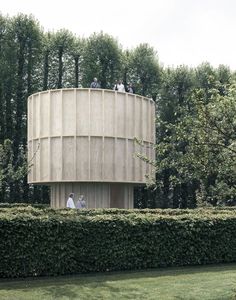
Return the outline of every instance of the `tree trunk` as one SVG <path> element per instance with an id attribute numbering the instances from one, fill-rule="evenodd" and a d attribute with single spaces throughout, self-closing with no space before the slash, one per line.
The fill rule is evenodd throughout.
<path id="1" fill-rule="evenodd" d="M 43 90 L 47 90 L 48 88 L 48 81 L 49 65 L 49 50 L 47 50 L 46 52 L 45 50 L 44 58 L 43 73 Z"/>
<path id="2" fill-rule="evenodd" d="M 75 75 L 74 73 L 75 77 L 75 86 L 73 87 L 78 88 L 79 80 L 79 56 L 75 56 L 74 58 L 75 68 L 74 67 Z"/>
<path id="3" fill-rule="evenodd" d="M 58 89 L 62 88 L 62 84 L 63 68 L 63 59 L 62 61 L 63 55 L 63 48 L 60 48 L 58 54 L 59 63 L 58 70 L 58 83 L 57 88 L 60 88 Z"/>

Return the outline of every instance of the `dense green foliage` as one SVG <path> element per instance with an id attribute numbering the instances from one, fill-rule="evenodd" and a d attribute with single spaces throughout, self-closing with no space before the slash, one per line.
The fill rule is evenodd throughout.
<path id="1" fill-rule="evenodd" d="M 174 266 L 193 265 L 236 261 L 236 217 L 235 210 L 219 210 L 215 209 L 201 210 L 157 210 L 140 212 L 136 210 L 121 211 L 117 210 L 102 211 L 90 210 L 79 211 L 73 210 L 65 210 L 41 209 L 29 207 L 0 208 L 0 234 L 3 241 L 0 245 L 0 277 L 9 277 L 49 275 L 68 274 L 82 272 L 89 272 L 151 268 L 163 266 Z"/>
<path id="2" fill-rule="evenodd" d="M 0 202 L 49 203 L 48 187 L 33 186 L 27 184 L 26 176 L 28 167 L 26 162 L 27 144 L 26 128 L 27 120 L 27 97 L 32 93 L 48 89 L 71 87 L 89 87 L 93 77 L 97 77 L 103 88 L 112 88 L 116 79 L 123 79 L 125 84 L 133 83 L 136 93 L 151 97 L 156 101 L 157 120 L 156 125 L 156 160 L 154 164 L 156 168 L 153 189 L 137 188 L 135 192 L 135 206 L 139 208 L 192 208 L 203 205 L 234 205 L 236 196 L 235 155 L 236 94 L 235 89 L 235 74 L 225 66 L 214 68 L 207 63 L 191 69 L 185 66 L 164 69 L 159 63 L 156 50 L 146 44 L 142 44 L 131 50 L 123 50 L 116 39 L 102 32 L 93 34 L 88 39 L 82 39 L 65 29 L 54 32 L 43 32 L 38 22 L 31 16 L 20 14 L 15 17 L 0 16 L 0 109 L 1 113 L 0 124 Z"/>
<path id="3" fill-rule="evenodd" d="M 158 101 L 157 116 L 157 142 L 156 149 L 157 157 L 156 166 L 157 170 L 156 187 L 158 206 L 163 207 L 195 207 L 199 205 L 234 205 L 236 196 L 235 189 L 236 182 L 235 171 L 235 146 L 236 98 L 234 76 L 228 69 L 222 66 L 215 70 L 206 63 L 195 70 L 180 67 L 170 74 L 165 80 L 163 94 Z"/>

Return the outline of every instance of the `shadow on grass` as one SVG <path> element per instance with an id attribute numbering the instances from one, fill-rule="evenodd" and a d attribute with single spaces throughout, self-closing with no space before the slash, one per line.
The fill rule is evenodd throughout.
<path id="1" fill-rule="evenodd" d="M 62 297 L 66 297 L 70 299 L 78 299 L 78 294 L 72 290 L 70 286 L 64 286 L 64 284 L 61 288 L 59 285 L 55 285 L 50 287 L 46 287 L 45 285 L 41 285 L 40 288 L 43 288 L 43 292 L 44 296 L 50 296 L 50 298 L 55 299 L 61 299 Z M 34 285 L 33 287 L 32 285 L 29 290 L 30 291 L 31 289 L 35 289 Z"/>
<path id="2" fill-rule="evenodd" d="M 56 299 L 62 296 L 70 297 L 68 299 L 75 299 L 79 295 L 73 291 L 72 285 L 77 287 L 95 289 L 98 287 L 108 289 L 112 292 L 119 292 L 123 289 L 113 287 L 106 282 L 111 282 L 131 279 L 150 278 L 166 276 L 170 276 L 187 275 L 200 273 L 221 272 L 236 270 L 236 264 L 219 264 L 217 265 L 193 266 L 161 268 L 155 269 L 128 271 L 104 273 L 83 274 L 66 276 L 50 277 L 29 278 L 19 279 L 1 279 L 0 284 L 0 290 L 13 290 L 15 289 L 29 291 L 32 289 L 43 289 L 46 295 L 51 296 Z"/>

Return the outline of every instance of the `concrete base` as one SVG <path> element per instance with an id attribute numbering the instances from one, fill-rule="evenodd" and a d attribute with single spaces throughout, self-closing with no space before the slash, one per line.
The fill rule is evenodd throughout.
<path id="1" fill-rule="evenodd" d="M 51 188 L 51 207 L 56 208 L 61 208 L 66 207 L 67 198 L 70 193 L 75 193 L 74 201 L 76 205 L 80 195 L 85 195 L 86 207 L 89 208 L 121 208 L 128 209 L 133 208 L 133 184 L 115 183 L 77 183 L 79 182 L 71 183 L 62 183 L 58 183 L 50 184 Z"/>

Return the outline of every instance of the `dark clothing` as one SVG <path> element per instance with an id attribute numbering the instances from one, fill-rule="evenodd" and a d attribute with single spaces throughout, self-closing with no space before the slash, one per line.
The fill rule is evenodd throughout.
<path id="1" fill-rule="evenodd" d="M 90 88 L 100 88 L 100 84 L 97 82 L 92 82 L 90 86 Z"/>
<path id="2" fill-rule="evenodd" d="M 128 87 L 127 90 L 128 93 L 134 93 L 133 89 L 130 87 Z"/>

